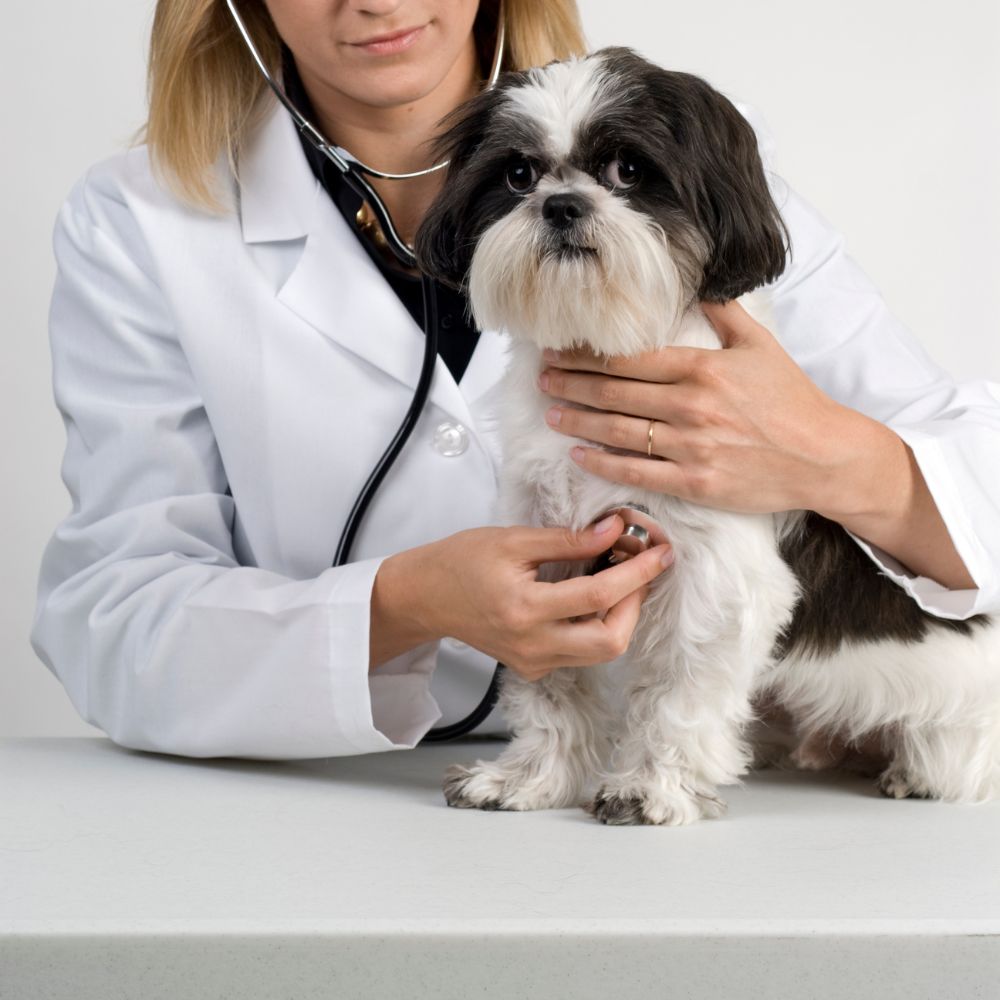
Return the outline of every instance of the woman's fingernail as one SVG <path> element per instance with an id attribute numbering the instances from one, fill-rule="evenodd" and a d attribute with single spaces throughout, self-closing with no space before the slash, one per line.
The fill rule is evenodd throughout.
<path id="1" fill-rule="evenodd" d="M 538 378 L 538 385 L 541 390 L 547 391 L 549 386 L 549 377 L 548 373 L 543 371 Z"/>
<path id="2" fill-rule="evenodd" d="M 569 453 L 571 458 L 575 461 L 582 464 L 584 457 L 584 449 L 581 447 L 573 447 Z"/>
<path id="3" fill-rule="evenodd" d="M 595 534 L 602 534 L 610 531 L 615 522 L 617 515 L 615 514 L 611 514 L 603 519 L 594 526 Z"/>
<path id="4" fill-rule="evenodd" d="M 561 416 L 561 408 L 557 406 L 553 406 L 546 412 L 545 417 L 547 423 L 553 426 L 557 426 L 560 424 Z"/>
<path id="5" fill-rule="evenodd" d="M 553 349 L 545 349 L 543 352 L 543 357 L 546 361 L 553 362 L 559 360 L 559 352 Z"/>
<path id="6" fill-rule="evenodd" d="M 661 554 L 660 561 L 662 567 L 666 568 L 673 564 L 674 560 L 674 552 L 672 548 L 668 546 Z"/>

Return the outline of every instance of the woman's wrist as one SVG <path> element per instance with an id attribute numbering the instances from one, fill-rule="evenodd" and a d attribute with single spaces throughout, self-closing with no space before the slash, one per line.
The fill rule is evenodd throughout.
<path id="1" fill-rule="evenodd" d="M 950 590 L 971 589 L 976 586 L 953 543 L 911 448 L 890 427 L 837 403 L 837 410 L 828 432 L 828 439 L 835 447 L 835 458 L 827 467 L 828 474 L 816 483 L 815 502 L 809 507 L 895 558 L 912 574 L 932 579 Z"/>
<path id="2" fill-rule="evenodd" d="M 831 414 L 823 429 L 824 444 L 823 473 L 811 484 L 809 508 L 858 534 L 883 525 L 897 523 L 905 517 L 913 502 L 914 486 L 909 450 L 901 438 L 885 425 L 841 404 L 833 403 Z"/>
<path id="3" fill-rule="evenodd" d="M 370 609 L 369 646 L 369 673 L 375 671 L 378 666 L 415 647 L 442 637 L 437 631 L 425 602 L 427 596 L 426 573 L 428 561 L 433 558 L 432 544 L 402 551 L 384 559 L 380 565 L 373 584 Z"/>

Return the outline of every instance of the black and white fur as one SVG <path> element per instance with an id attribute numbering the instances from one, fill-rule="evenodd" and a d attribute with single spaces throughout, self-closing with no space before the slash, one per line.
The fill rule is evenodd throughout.
<path id="1" fill-rule="evenodd" d="M 510 364 L 499 385 L 498 412 L 503 451 L 501 515 L 505 523 L 584 527 L 605 510 L 625 502 L 642 504 L 663 525 L 675 551 L 675 565 L 653 583 L 627 653 L 610 665 L 554 671 L 532 684 L 507 670 L 500 698 L 515 736 L 496 761 L 450 768 L 444 792 L 450 806 L 511 809 L 564 807 L 581 801 L 591 779 L 601 784 L 587 809 L 604 823 L 682 824 L 723 811 L 717 787 L 738 781 L 754 760 L 751 729 L 764 702 L 792 717 L 797 748 L 790 761 L 811 768 L 841 762 L 862 742 L 883 754 L 879 787 L 889 795 L 981 801 L 1000 792 L 1000 633 L 991 620 L 949 621 L 926 614 L 862 553 L 842 528 L 812 513 L 738 514 L 603 480 L 578 468 L 567 455 L 574 441 L 546 426 L 543 414 L 551 402 L 536 386 L 544 349 L 585 345 L 603 355 L 628 355 L 672 344 L 717 349 L 719 341 L 698 303 L 737 298 L 769 326 L 765 285 L 783 272 L 788 234 L 767 187 L 754 132 L 732 104 L 698 77 L 659 69 L 627 49 L 606 49 L 589 56 L 510 75 L 452 115 L 438 151 L 452 159 L 446 184 L 417 236 L 420 265 L 441 280 L 467 288 L 477 324 L 511 334 Z M 547 580 L 581 572 L 579 564 L 549 564 Z"/>

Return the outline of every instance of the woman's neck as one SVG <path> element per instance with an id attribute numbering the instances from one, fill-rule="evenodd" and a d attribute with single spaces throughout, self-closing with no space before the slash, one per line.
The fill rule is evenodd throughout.
<path id="1" fill-rule="evenodd" d="M 432 165 L 429 143 L 437 134 L 437 124 L 446 114 L 479 91 L 479 68 L 473 40 L 470 34 L 469 45 L 440 84 L 431 93 L 411 103 L 386 107 L 375 107 L 365 104 L 329 87 L 302 66 L 299 70 L 303 85 L 317 116 L 320 129 L 331 141 L 347 150 L 357 159 L 378 170 L 394 173 L 412 172 Z M 368 179 L 385 204 L 401 237 L 412 245 L 418 227 L 444 180 L 444 170 L 406 180 Z"/>

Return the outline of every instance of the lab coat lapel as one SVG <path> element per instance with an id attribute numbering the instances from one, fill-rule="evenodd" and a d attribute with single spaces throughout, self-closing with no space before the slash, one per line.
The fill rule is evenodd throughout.
<path id="1" fill-rule="evenodd" d="M 289 241 L 301 241 L 301 253 L 277 293 L 278 301 L 334 342 L 372 364 L 412 390 L 417 385 L 424 349 L 423 333 L 381 275 L 333 203 L 322 192 L 303 155 L 295 127 L 287 113 L 276 103 L 241 160 L 241 225 L 246 242 L 282 244 L 277 252 L 288 253 Z M 437 357 L 429 401 L 475 431 L 475 423 L 466 398 L 442 360 Z M 471 383 L 478 398 L 486 389 L 495 351 L 494 334 L 483 341 L 483 359 L 479 359 L 480 344 L 469 367 L 480 372 Z"/>
<path id="2" fill-rule="evenodd" d="M 494 330 L 482 330 L 478 342 L 460 383 L 462 392 L 469 405 L 481 420 L 488 402 L 487 393 L 491 390 L 495 390 L 502 374 L 508 363 L 509 336 Z"/>

